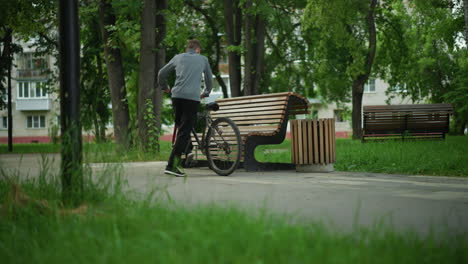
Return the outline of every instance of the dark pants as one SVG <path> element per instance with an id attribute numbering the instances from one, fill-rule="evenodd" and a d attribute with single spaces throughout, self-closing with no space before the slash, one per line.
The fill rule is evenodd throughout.
<path id="1" fill-rule="evenodd" d="M 168 163 L 168 167 L 172 168 L 174 164 L 174 158 L 176 157 L 180 158 L 182 154 L 190 143 L 191 132 L 196 122 L 197 115 L 198 109 L 200 102 L 186 99 L 172 98 L 172 102 L 175 119 L 175 125 L 177 128 L 177 135 L 176 140 L 171 153 Z"/>

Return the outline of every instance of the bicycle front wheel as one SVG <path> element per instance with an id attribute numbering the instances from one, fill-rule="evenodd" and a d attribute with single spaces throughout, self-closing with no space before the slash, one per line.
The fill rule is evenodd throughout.
<path id="1" fill-rule="evenodd" d="M 238 166 L 240 161 L 242 145 L 241 144 L 241 138 L 239 130 L 235 123 L 230 118 L 220 117 L 215 120 L 211 125 L 208 131 L 206 145 L 207 143 L 207 148 L 206 155 L 211 169 L 219 175 L 224 176 L 230 175 Z"/>

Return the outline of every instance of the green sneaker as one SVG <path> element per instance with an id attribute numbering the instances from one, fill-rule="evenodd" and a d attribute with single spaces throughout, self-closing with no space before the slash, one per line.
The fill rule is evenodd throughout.
<path id="1" fill-rule="evenodd" d="M 165 169 L 164 173 L 169 175 L 173 175 L 177 177 L 184 177 L 186 176 L 185 172 L 182 171 L 178 168 L 166 168 L 166 171 Z"/>
<path id="2" fill-rule="evenodd" d="M 173 175 L 177 177 L 185 177 L 186 175 L 185 171 L 184 170 L 181 165 L 181 158 L 179 157 L 175 157 L 174 159 L 174 163 L 172 168 L 166 167 L 165 174 Z"/>

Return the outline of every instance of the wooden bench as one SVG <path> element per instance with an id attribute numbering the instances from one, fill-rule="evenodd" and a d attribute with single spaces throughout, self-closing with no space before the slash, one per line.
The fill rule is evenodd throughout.
<path id="1" fill-rule="evenodd" d="M 262 163 L 257 161 L 254 156 L 255 148 L 259 145 L 279 144 L 283 142 L 286 136 L 289 115 L 304 114 L 309 113 L 310 104 L 307 99 L 293 92 L 280 93 L 222 99 L 216 101 L 220 107 L 218 111 L 210 113 L 213 119 L 220 117 L 227 117 L 234 121 L 240 130 L 243 145 L 242 148 L 241 163 L 247 171 L 253 171 L 272 170 L 290 168 L 292 164 L 272 163 Z M 193 138 L 195 157 L 198 159 L 206 159 L 197 148 L 195 140 Z"/>
<path id="2" fill-rule="evenodd" d="M 363 135 L 362 140 L 364 141 L 369 138 L 388 138 L 390 137 L 403 139 L 408 138 L 426 138 L 430 139 L 435 138 L 445 138 L 445 134 L 449 131 L 450 114 L 454 111 L 450 104 L 418 104 L 414 105 L 385 105 L 363 106 Z"/>

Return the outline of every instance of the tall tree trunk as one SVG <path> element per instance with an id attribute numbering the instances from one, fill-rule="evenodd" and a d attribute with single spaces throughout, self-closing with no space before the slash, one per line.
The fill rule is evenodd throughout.
<path id="1" fill-rule="evenodd" d="M 255 34 L 256 38 L 255 46 L 255 52 L 254 56 L 255 68 L 253 78 L 253 83 L 252 94 L 259 94 L 260 90 L 260 87 L 262 76 L 264 69 L 264 60 L 265 48 L 266 26 L 266 21 L 261 16 L 257 15 L 256 20 Z"/>
<path id="2" fill-rule="evenodd" d="M 245 38 L 244 37 L 245 42 L 245 46 L 246 50 L 244 58 L 244 94 L 245 96 L 253 94 L 253 70 L 254 51 L 252 39 L 252 33 L 254 26 L 252 25 L 254 19 L 252 14 L 249 13 L 252 7 L 252 0 L 247 0 L 245 3 L 245 26 L 244 30 Z"/>
<path id="3" fill-rule="evenodd" d="M 8 123 L 8 153 L 13 151 L 12 135 L 13 125 L 12 111 L 12 107 L 11 76 L 11 72 L 13 56 L 12 43 L 13 39 L 12 37 L 13 31 L 9 28 L 5 28 L 5 34 L 2 40 L 3 49 L 1 53 L 0 62 L 0 98 L 5 92 L 7 95 L 7 117 Z M 6 86 L 3 86 L 3 81 L 6 73 L 7 77 L 7 82 Z M 4 108 L 4 103 L 1 99 L 0 105 L 0 109 Z"/>
<path id="4" fill-rule="evenodd" d="M 104 51 L 110 90 L 113 118 L 115 140 L 117 144 L 124 148 L 129 147 L 130 143 L 129 122 L 129 115 L 128 102 L 126 96 L 126 91 L 123 66 L 120 49 L 119 47 L 115 48 L 108 45 L 111 33 L 108 31 L 108 27 L 114 27 L 116 22 L 116 18 L 113 12 L 111 4 L 106 0 L 100 0 L 99 11 L 101 32 L 104 45 Z"/>
<path id="5" fill-rule="evenodd" d="M 5 31 L 4 36 L 1 42 L 3 42 L 2 45 L 3 49 L 1 53 L 0 60 L 0 72 L 2 75 L 2 77 L 4 77 L 4 73 L 5 75 L 10 63 L 10 53 L 11 47 L 10 45 L 12 41 L 12 29 L 8 28 L 7 28 L 3 30 Z"/>
<path id="6" fill-rule="evenodd" d="M 156 0 L 144 0 L 143 5 L 141 19 L 141 34 L 140 57 L 139 81 L 137 113 L 138 138 L 139 144 L 144 150 L 148 150 L 150 148 L 155 146 L 149 146 L 149 139 L 150 135 L 149 131 L 149 123 L 154 121 L 151 119 L 147 119 L 147 104 L 148 102 L 152 103 L 153 94 L 155 91 L 155 78 L 156 56 L 155 46 L 156 42 L 156 34 L 155 30 L 156 26 Z"/>
<path id="7" fill-rule="evenodd" d="M 99 130 L 95 132 L 97 132 L 98 141 L 101 142 L 105 142 L 106 140 L 106 127 L 109 114 L 108 115 L 108 110 L 107 106 L 101 98 L 98 99 L 96 109 L 97 107 L 97 114 L 99 117 L 98 122 Z M 96 56 L 96 60 L 98 72 L 98 76 L 104 76 L 103 74 L 103 70 L 102 59 L 100 54 L 99 52 Z M 104 89 L 105 87 L 104 80 L 102 77 L 97 85 L 98 89 L 100 89 L 96 92 L 101 96 L 105 93 Z"/>
<path id="8" fill-rule="evenodd" d="M 12 75 L 11 73 L 13 61 L 13 52 L 11 47 L 13 39 L 12 36 L 12 31 L 10 28 L 7 32 L 4 44 L 4 51 L 8 58 L 7 62 L 8 66 L 7 73 L 7 110 L 8 144 L 8 152 L 13 152 L 13 128 L 12 105 L 12 87 L 11 83 Z"/>
<path id="9" fill-rule="evenodd" d="M 262 76 L 264 65 L 265 40 L 266 34 L 266 22 L 262 15 L 260 14 L 253 15 L 251 11 L 252 7 L 252 1 L 246 1 L 245 6 L 245 47 L 246 51 L 245 55 L 244 74 L 244 95 L 255 95 L 259 93 L 259 88 Z"/>
<path id="10" fill-rule="evenodd" d="M 166 51 L 163 42 L 166 36 L 166 21 L 165 17 L 164 12 L 168 7 L 168 0 L 156 0 L 156 26 L 155 45 L 157 52 L 156 51 L 155 63 L 154 76 L 156 76 L 161 68 L 165 65 L 166 57 Z M 156 81 L 154 87 L 155 91 L 153 94 L 153 100 L 156 128 L 160 135 L 162 132 L 162 119 L 163 97 L 163 92 L 158 86 Z M 159 136 L 157 139 L 159 143 Z M 158 146 L 158 152 L 159 150 L 159 144 Z"/>
<path id="11" fill-rule="evenodd" d="M 352 121 L 353 139 L 361 139 L 362 137 L 362 107 L 363 89 L 364 83 L 361 82 L 357 80 L 356 79 L 353 83 L 352 88 Z"/>
<path id="12" fill-rule="evenodd" d="M 464 10 L 464 20 L 465 24 L 464 28 L 465 42 L 467 49 L 468 47 L 468 0 L 463 0 Z"/>
<path id="13" fill-rule="evenodd" d="M 369 41 L 368 51 L 366 57 L 366 62 L 364 72 L 363 74 L 357 76 L 357 78 L 353 81 L 352 90 L 352 119 L 353 139 L 362 139 L 362 99 L 363 95 L 364 85 L 368 80 L 371 73 L 373 62 L 375 57 L 376 49 L 376 31 L 374 15 L 377 0 L 370 0 L 370 8 L 366 20 L 368 26 L 369 36 L 368 43 Z"/>
<path id="14" fill-rule="evenodd" d="M 92 120 L 94 129 L 95 141 L 99 143 L 102 142 L 100 136 L 100 127 L 97 114 L 93 115 L 92 116 Z"/>
<path id="15" fill-rule="evenodd" d="M 78 206 L 83 200 L 84 196 L 84 181 L 82 172 L 83 168 L 82 163 L 82 130 L 80 118 L 80 45 L 78 6 L 78 0 L 59 1 L 59 47 L 60 95 L 61 135 L 62 144 L 61 156 L 62 202 L 66 205 Z"/>
<path id="16" fill-rule="evenodd" d="M 7 93 L 7 85 L 4 85 L 3 81 L 6 76 L 7 76 L 9 67 L 10 66 L 11 54 L 10 56 L 11 51 L 12 35 L 12 31 L 10 28 L 6 28 L 5 30 L 4 28 L 5 33 L 3 38 L 0 43 L 3 48 L 0 58 L 0 96 Z M 0 109 L 5 106 L 3 100 L 0 100 Z"/>
<path id="17" fill-rule="evenodd" d="M 226 29 L 228 44 L 230 46 L 234 46 L 238 47 L 241 45 L 242 33 L 242 14 L 241 9 L 239 6 L 239 0 L 225 0 L 224 5 L 225 25 Z M 240 96 L 241 92 L 241 57 L 238 51 L 232 51 L 228 51 L 229 74 L 231 97 L 236 97 Z"/>

